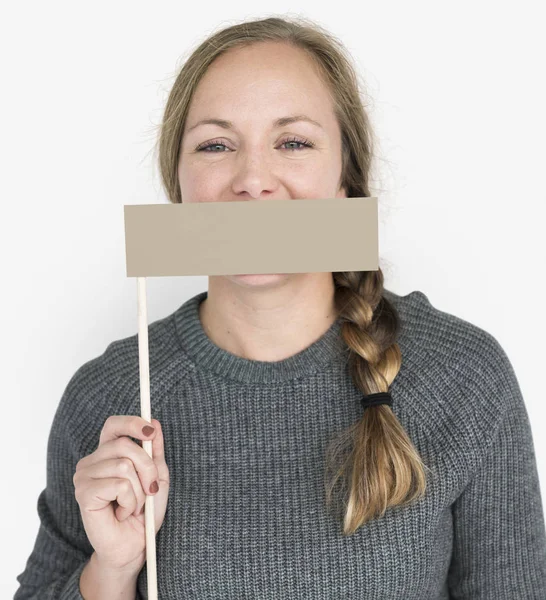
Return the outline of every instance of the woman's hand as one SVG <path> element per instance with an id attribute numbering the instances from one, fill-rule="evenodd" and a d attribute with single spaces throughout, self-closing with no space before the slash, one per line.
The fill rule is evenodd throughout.
<path id="1" fill-rule="evenodd" d="M 168 467 L 165 461 L 163 436 L 160 422 L 153 418 L 151 423 L 138 416 L 115 415 L 106 420 L 100 435 L 99 445 L 96 451 L 80 460 L 76 466 L 76 472 L 73 479 L 76 499 L 79 505 L 85 530 L 89 540 L 95 550 L 97 561 L 107 569 L 115 569 L 140 571 L 146 559 L 144 504 L 147 494 L 154 494 L 155 532 L 159 531 L 165 516 L 170 483 Z M 128 437 L 153 441 L 151 459 L 143 448 Z M 142 429 L 153 426 L 155 431 L 146 436 Z M 154 489 L 156 483 L 159 487 Z"/>

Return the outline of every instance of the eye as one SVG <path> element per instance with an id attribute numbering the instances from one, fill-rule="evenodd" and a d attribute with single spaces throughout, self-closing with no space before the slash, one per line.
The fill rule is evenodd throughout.
<path id="1" fill-rule="evenodd" d="M 299 139 L 295 137 L 292 137 L 281 142 L 281 146 L 287 144 L 299 144 L 300 147 L 285 148 L 288 150 L 293 151 L 302 149 L 301 146 L 305 147 L 310 148 L 314 147 L 314 143 L 304 138 Z M 227 148 L 226 145 L 219 141 L 212 141 L 212 142 L 203 144 L 198 146 L 195 150 L 198 151 L 206 151 L 210 153 L 219 153 L 214 150 L 208 150 L 210 149 L 220 147 Z"/>
<path id="2" fill-rule="evenodd" d="M 303 138 L 300 139 L 293 137 L 282 142 L 281 145 L 292 143 L 300 144 L 301 145 L 305 147 L 312 148 L 315 144 L 312 142 Z M 298 150 L 302 148 L 300 148 L 287 148 L 290 150 Z"/>
<path id="3" fill-rule="evenodd" d="M 213 142 L 203 144 L 198 146 L 195 150 L 197 151 L 201 151 L 220 146 L 226 147 L 222 142 L 218 141 L 211 141 Z M 215 151 L 211 151 L 209 152 L 216 153 Z"/>

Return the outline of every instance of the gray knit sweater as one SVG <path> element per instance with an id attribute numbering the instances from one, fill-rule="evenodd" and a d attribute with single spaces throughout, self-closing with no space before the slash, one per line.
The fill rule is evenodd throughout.
<path id="1" fill-rule="evenodd" d="M 430 470 L 426 497 L 409 508 L 389 511 L 345 538 L 340 523 L 331 516 L 324 501 L 324 451 L 330 438 L 362 417 L 361 395 L 350 379 L 337 320 L 323 336 L 298 354 L 277 362 L 246 360 L 217 347 L 206 335 L 199 320 L 198 305 L 207 295 L 206 290 L 187 300 L 174 313 L 149 325 L 151 415 L 162 423 L 172 484 L 165 519 L 156 537 L 158 590 L 159 600 L 219 599 L 400 600 L 546 600 L 546 532 L 532 434 L 521 390 L 508 357 L 494 337 L 477 326 L 432 306 L 426 295 L 417 290 L 402 296 L 386 289 L 385 294 L 397 307 L 402 323 L 399 340 L 403 366 L 391 386 L 393 410 Z M 81 600 L 79 577 L 93 550 L 86 536 L 74 494 L 73 477 L 78 460 L 96 450 L 104 422 L 109 415 L 140 415 L 138 335 L 110 342 L 103 354 L 82 365 L 70 379 L 54 417 L 47 449 L 47 484 L 36 502 L 41 526 L 13 600 Z M 146 565 L 139 575 L 137 600 L 147 598 Z"/>

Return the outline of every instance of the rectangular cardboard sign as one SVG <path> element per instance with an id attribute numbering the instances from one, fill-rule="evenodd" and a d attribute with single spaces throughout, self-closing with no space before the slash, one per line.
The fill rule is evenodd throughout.
<path id="1" fill-rule="evenodd" d="M 127 277 L 132 277 L 326 272 L 378 270 L 378 220 L 377 197 L 308 199 L 213 202 L 202 202 L 171 204 L 124 205 L 126 264 Z"/>

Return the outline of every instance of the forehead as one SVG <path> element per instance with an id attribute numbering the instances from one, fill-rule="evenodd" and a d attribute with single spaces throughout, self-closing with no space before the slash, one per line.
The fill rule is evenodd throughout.
<path id="1" fill-rule="evenodd" d="M 189 110 L 199 116 L 213 109 L 230 108 L 253 107 L 263 109 L 267 107 L 276 112 L 284 106 L 288 110 L 294 108 L 295 103 L 301 108 L 313 109 L 320 111 L 331 110 L 330 93 L 314 61 L 304 50 L 280 42 L 260 42 L 248 46 L 231 49 L 218 57 L 208 68 L 197 86 Z"/>

